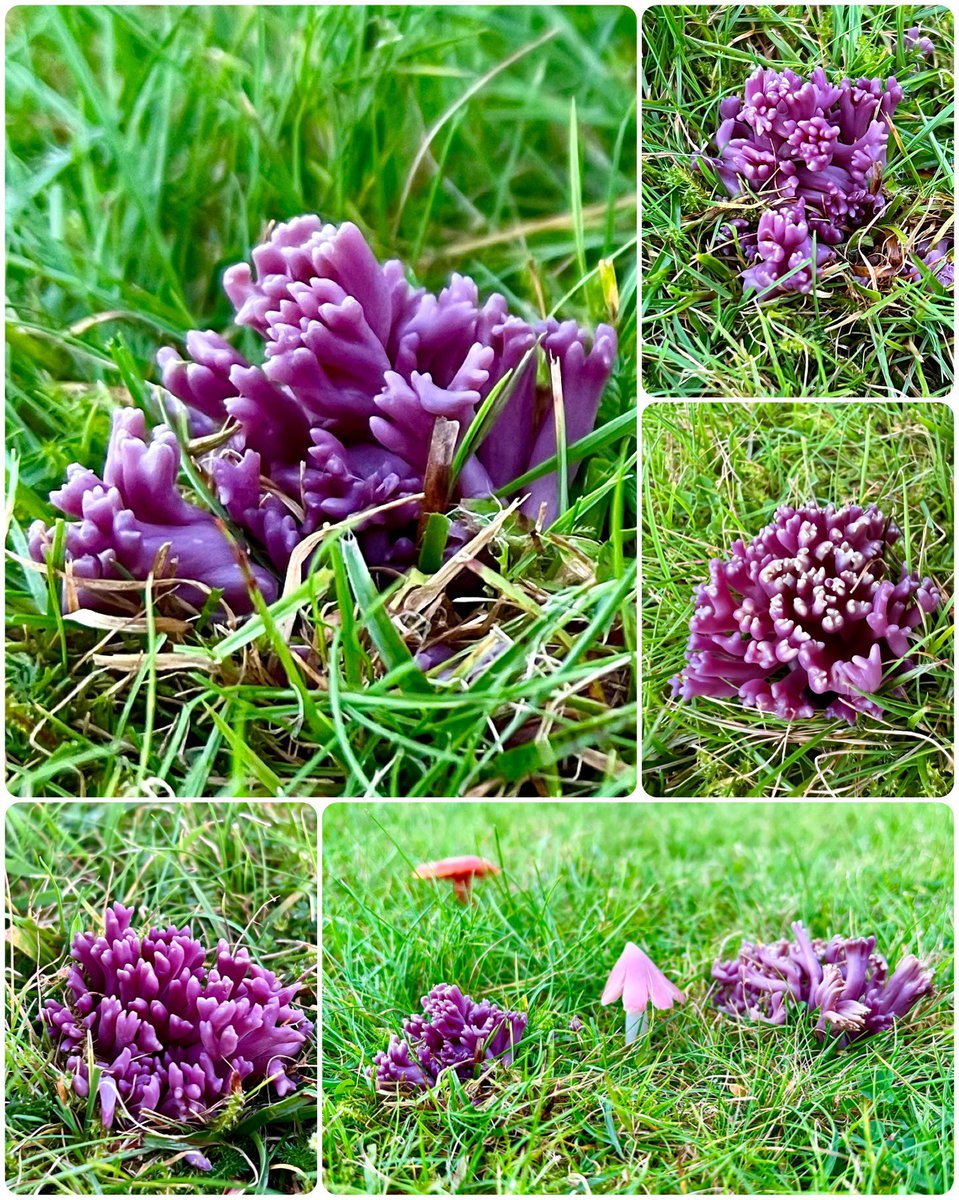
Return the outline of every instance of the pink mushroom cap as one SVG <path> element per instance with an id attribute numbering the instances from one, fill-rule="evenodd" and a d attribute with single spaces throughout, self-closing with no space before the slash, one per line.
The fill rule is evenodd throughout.
<path id="1" fill-rule="evenodd" d="M 625 948 L 611 971 L 601 998 L 601 1004 L 607 1005 L 622 997 L 624 1009 L 628 1012 L 636 1013 L 645 1011 L 650 1001 L 656 1009 L 670 1009 L 675 1001 L 684 1002 L 684 995 L 659 969 L 637 944 L 628 941 Z"/>

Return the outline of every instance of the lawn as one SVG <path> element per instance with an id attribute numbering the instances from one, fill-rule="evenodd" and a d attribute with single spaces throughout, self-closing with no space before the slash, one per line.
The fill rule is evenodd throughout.
<path id="1" fill-rule="evenodd" d="M 9 381 L 7 390 L 8 784 L 15 796 L 309 796 L 622 795 L 635 787 L 636 17 L 624 7 L 161 6 L 21 7 L 10 15 L 7 44 Z M 347 571 L 340 536 L 328 538 L 290 607 L 257 615 L 240 633 L 206 615 L 170 626 L 148 596 L 138 626 L 65 612 L 58 584 L 23 563 L 30 522 L 55 516 L 48 498 L 72 460 L 100 471 L 113 408 L 134 403 L 156 420 L 156 352 L 198 327 L 237 338 L 220 281 L 226 266 L 247 259 L 272 222 L 311 212 L 359 224 L 379 258 L 401 258 L 417 282 L 438 291 L 455 271 L 474 276 L 483 299 L 497 290 L 527 318 L 554 311 L 589 328 L 613 320 L 620 347 L 591 438 L 569 457 L 584 459 L 557 523 L 539 535 L 516 522 L 502 526 L 454 602 L 442 590 L 428 617 L 405 596 L 406 577 L 378 600 L 362 567 Z M 458 654 L 452 681 L 425 677 L 410 659 L 425 639 L 448 633 Z M 204 494 L 193 468 L 179 480 L 187 495 Z"/>
<path id="2" fill-rule="evenodd" d="M 651 395 L 677 397 L 916 397 L 948 395 L 953 379 L 953 294 L 933 284 L 894 279 L 894 264 L 910 262 L 918 242 L 954 236 L 953 15 L 947 7 L 931 5 L 653 5 L 644 10 L 642 77 L 644 386 Z M 736 197 L 692 167 L 694 153 L 714 154 L 720 99 L 739 94 L 756 67 L 791 68 L 804 77 L 823 65 L 830 80 L 896 76 L 905 94 L 896 112 L 882 186 L 889 202 L 876 221 L 852 233 L 836 261 L 820 270 L 812 295 L 791 292 L 761 305 L 743 292 L 741 259 L 722 257 L 729 239 L 721 227 L 733 217 L 757 218 L 754 203 Z M 936 50 L 931 60 L 904 53 L 901 32 L 917 23 L 930 35 Z"/>
<path id="3" fill-rule="evenodd" d="M 43 1000 L 63 996 L 63 969 L 74 932 L 103 929 L 103 908 L 117 900 L 136 907 L 132 928 L 188 924 L 206 946 L 221 938 L 247 946 L 254 961 L 275 971 L 284 982 L 305 981 L 295 1004 L 315 1020 L 314 977 L 317 962 L 315 897 L 317 827 L 310 805 L 105 805 L 93 803 L 40 804 L 24 802 L 7 807 L 6 820 L 7 928 L 5 1118 L 5 1182 L 13 1192 L 70 1195 L 199 1194 L 237 1189 L 249 1195 L 312 1191 L 316 1176 L 315 1043 L 310 1038 L 298 1068 L 299 1086 L 282 1100 L 263 1093 L 247 1096 L 232 1125 L 213 1133 L 164 1128 L 146 1132 L 104 1132 L 94 1108 L 64 1088 L 65 1072 L 38 1017 Z M 182 1156 L 191 1147 L 200 1147 L 213 1165 L 209 1175 L 189 1169 Z"/>
<path id="4" fill-rule="evenodd" d="M 333 1194 L 379 1194 L 934 1193 L 948 1190 L 952 1169 L 952 817 L 947 805 L 734 804 L 331 805 L 324 812 L 323 1160 L 325 1185 Z M 891 962 L 910 951 L 934 966 L 936 991 L 897 1029 L 837 1053 L 815 1041 L 800 1020 L 779 1028 L 738 1024 L 713 1010 L 707 998 L 709 969 L 715 958 L 735 956 L 740 939 L 774 941 L 798 918 L 817 934 L 873 934 Z M 374 1094 L 367 1073 L 373 1058 L 430 987 L 442 981 L 530 1016 L 512 1068 L 500 1070 L 478 1107 L 456 1091 L 397 1103 Z M 686 1005 L 654 1015 L 648 1037 L 624 1048 L 622 1009 L 597 1003 L 608 972 L 627 939 L 636 940 L 687 995 Z M 476 884 L 474 904 L 458 905 L 448 887 L 411 879 L 412 867 L 423 860 L 467 852 L 501 863 L 503 874 Z"/>
<path id="5" fill-rule="evenodd" d="M 643 415 L 644 482 L 643 639 L 644 787 L 659 796 L 856 797 L 917 797 L 946 795 L 953 781 L 953 412 L 946 404 L 664 403 L 647 406 Z M 860 716 L 855 726 L 822 717 L 787 722 L 732 701 L 700 697 L 688 703 L 672 699 L 668 680 L 683 667 L 695 585 L 707 581 L 709 558 L 728 559 L 730 544 L 739 536 L 748 542 L 770 522 L 778 506 L 809 502 L 874 503 L 903 531 L 892 556 L 935 580 L 943 595 L 939 608 L 925 620 L 903 696 L 883 696 L 884 717 Z"/>

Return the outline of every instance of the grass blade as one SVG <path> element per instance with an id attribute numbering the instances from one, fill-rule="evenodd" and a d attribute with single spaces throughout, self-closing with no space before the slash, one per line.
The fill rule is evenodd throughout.
<path id="1" fill-rule="evenodd" d="M 392 673 L 402 671 L 405 687 L 422 692 L 432 692 L 432 687 L 415 663 L 409 649 L 398 633 L 385 608 L 386 593 L 378 592 L 355 537 L 351 534 L 341 538 L 342 553 L 348 579 L 359 609 L 360 617 L 388 671 Z"/>
<path id="2" fill-rule="evenodd" d="M 579 143 L 576 98 L 572 97 L 570 103 L 569 134 L 569 172 L 572 221 L 577 263 L 581 278 L 587 275 L 581 177 L 581 160 Z"/>
<path id="3" fill-rule="evenodd" d="M 636 431 L 637 410 L 633 409 L 605 423 L 602 427 L 571 445 L 566 447 L 566 459 L 567 465 L 581 460 L 611 444 L 628 431 Z M 500 496 L 520 491 L 530 483 L 557 469 L 559 458 L 554 455 L 497 490 L 496 495 Z"/>

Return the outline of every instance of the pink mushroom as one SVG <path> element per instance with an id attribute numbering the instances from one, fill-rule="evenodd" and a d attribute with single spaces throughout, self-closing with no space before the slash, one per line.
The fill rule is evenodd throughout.
<path id="1" fill-rule="evenodd" d="M 626 1018 L 626 1044 L 631 1044 L 645 1028 L 647 1009 L 650 1003 L 657 1009 L 670 1009 L 675 1001 L 682 1003 L 684 999 L 683 993 L 666 978 L 639 946 L 628 941 L 625 948 L 611 971 L 601 998 L 601 1004 L 607 1005 L 622 997 Z"/>
<path id="2" fill-rule="evenodd" d="M 490 861 L 473 855 L 451 857 L 419 865 L 414 872 L 414 877 L 423 879 L 448 880 L 452 883 L 456 898 L 463 903 L 467 903 L 471 895 L 472 878 L 501 873 L 500 869 Z"/>

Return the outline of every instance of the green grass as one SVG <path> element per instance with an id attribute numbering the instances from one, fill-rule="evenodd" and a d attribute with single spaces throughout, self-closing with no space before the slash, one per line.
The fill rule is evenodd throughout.
<path id="1" fill-rule="evenodd" d="M 325 1186 L 333 1193 L 591 1194 L 936 1193 L 949 1189 L 952 1173 L 952 817 L 947 805 L 723 804 L 332 805 L 324 813 L 323 1165 Z M 893 1032 L 831 1055 L 799 1020 L 782 1028 L 737 1024 L 713 1010 L 707 999 L 709 969 L 715 958 L 735 956 L 740 939 L 776 940 L 799 918 L 816 934 L 873 934 L 889 960 L 914 952 L 934 967 L 936 993 Z M 430 987 L 442 980 L 530 1015 L 513 1067 L 501 1070 L 479 1107 L 451 1091 L 398 1104 L 374 1095 L 366 1074 L 373 1058 Z M 597 1003 L 608 972 L 627 939 L 636 940 L 687 994 L 686 1005 L 654 1015 L 649 1037 L 625 1049 L 622 1010 Z M 470 851 L 499 861 L 504 872 L 477 885 L 474 904 L 459 906 L 447 889 L 411 879 L 412 866 L 424 859 Z"/>
<path id="2" fill-rule="evenodd" d="M 317 956 L 315 916 L 317 820 L 310 805 L 118 805 L 20 802 L 6 812 L 6 870 L 9 883 L 6 963 L 5 1182 L 14 1193 L 75 1194 L 201 1194 L 235 1188 L 252 1195 L 312 1191 L 316 1176 L 316 1157 L 311 1140 L 316 1131 L 315 1046 L 309 1041 L 298 1069 L 300 1086 L 281 1102 L 262 1094 L 248 1097 L 234 1126 L 219 1134 L 105 1132 L 94 1114 L 96 1107 L 59 1088 L 66 1076 L 38 1017 L 43 1000 L 61 995 L 71 936 L 79 930 L 102 928 L 104 907 L 116 900 L 135 906 L 134 929 L 156 923 L 189 925 L 207 946 L 220 937 L 247 945 L 254 960 L 273 969 L 284 981 L 306 980 L 297 1002 L 311 1017 Z M 201 1147 L 214 1166 L 211 1175 L 190 1170 L 181 1156 L 192 1145 Z"/>
<path id="3" fill-rule="evenodd" d="M 644 410 L 643 658 L 644 786 L 654 796 L 928 797 L 947 794 L 953 782 L 953 412 L 946 404 L 905 403 L 845 404 L 732 403 L 655 403 Z M 860 717 L 855 727 L 822 718 L 787 723 L 729 700 L 673 701 L 668 680 L 683 667 L 694 585 L 707 579 L 709 558 L 727 558 L 732 540 L 757 536 L 780 504 L 800 504 L 814 499 L 822 503 L 876 503 L 904 534 L 893 551 L 921 575 L 932 575 L 944 597 L 938 611 L 926 620 L 903 697 L 882 697 L 885 718 Z"/>
<path id="4" fill-rule="evenodd" d="M 936 285 L 893 281 L 885 263 L 915 255 L 915 243 L 952 232 L 954 177 L 952 134 L 954 105 L 952 12 L 943 6 L 847 5 L 678 5 L 648 7 L 643 13 L 643 248 L 644 386 L 651 395 L 678 397 L 919 397 L 947 395 L 953 382 L 953 297 Z M 906 94 L 895 115 L 882 188 L 890 201 L 875 226 L 856 232 L 841 249 L 836 263 L 822 269 L 813 295 L 788 294 L 762 305 L 742 294 L 741 263 L 723 261 L 717 254 L 723 224 L 732 217 L 757 215 L 691 167 L 694 151 L 713 153 L 720 98 L 738 94 L 756 67 L 791 68 L 804 76 L 820 64 L 831 78 L 896 75 Z M 901 31 L 919 23 L 937 45 L 934 60 L 917 60 L 898 49 Z M 875 257 L 879 269 L 870 272 L 866 255 Z"/>
<path id="5" fill-rule="evenodd" d="M 621 7 L 105 7 L 16 9 L 7 42 L 9 379 L 7 392 L 8 786 L 16 796 L 626 795 L 635 785 L 635 396 L 636 392 L 635 97 L 636 17 Z M 311 211 L 360 223 L 380 257 L 401 257 L 421 283 L 438 289 L 453 270 L 473 274 L 483 295 L 499 289 L 519 313 L 556 310 L 592 326 L 614 314 L 621 348 L 592 439 L 567 451 L 570 462 L 584 458 L 561 520 L 538 540 L 509 522 L 492 538 L 489 567 L 466 587 L 475 608 L 444 599 L 422 616 L 413 597 L 393 594 L 374 604 L 348 539 L 331 537 L 303 588 L 236 634 L 202 619 L 187 628 L 163 623 L 164 603 L 139 631 L 83 626 L 60 610 L 59 586 L 20 566 L 28 524 L 54 515 L 47 498 L 72 460 L 99 469 L 115 404 L 150 404 L 154 354 L 193 326 L 229 332 L 231 311 L 219 287 L 223 269 L 260 242 L 269 221 Z M 454 631 L 463 672 L 453 683 L 424 679 L 409 660 L 424 639 Z M 512 648 L 483 673 L 469 667 L 493 639 Z M 312 647 L 314 672 L 302 675 L 288 644 Z"/>

